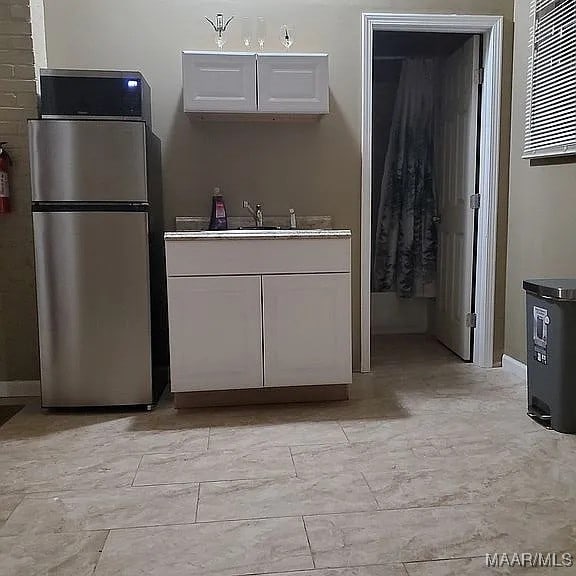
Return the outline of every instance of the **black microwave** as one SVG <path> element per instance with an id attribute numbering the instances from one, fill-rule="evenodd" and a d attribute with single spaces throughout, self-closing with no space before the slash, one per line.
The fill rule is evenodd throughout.
<path id="1" fill-rule="evenodd" d="M 40 105 L 42 118 L 57 119 L 104 119 L 144 121 L 150 125 L 151 119 L 150 87 L 140 72 L 122 71 L 75 70 L 42 69 L 40 73 Z"/>

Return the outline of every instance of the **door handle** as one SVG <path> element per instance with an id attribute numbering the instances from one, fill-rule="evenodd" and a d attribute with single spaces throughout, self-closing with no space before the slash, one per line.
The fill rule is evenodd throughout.
<path id="1" fill-rule="evenodd" d="M 441 218 L 440 216 L 436 216 L 432 218 L 432 222 L 435 224 L 440 224 L 441 222 Z"/>

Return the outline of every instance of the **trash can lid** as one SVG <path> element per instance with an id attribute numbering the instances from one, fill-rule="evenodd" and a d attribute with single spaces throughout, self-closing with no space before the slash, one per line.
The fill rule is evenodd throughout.
<path id="1" fill-rule="evenodd" d="M 541 297 L 564 301 L 576 301 L 576 279 L 538 279 L 534 280 L 524 280 L 523 287 L 525 291 L 534 295 Z"/>

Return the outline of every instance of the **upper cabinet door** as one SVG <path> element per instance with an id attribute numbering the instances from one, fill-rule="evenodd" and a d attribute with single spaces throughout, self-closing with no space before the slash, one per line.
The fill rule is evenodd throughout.
<path id="1" fill-rule="evenodd" d="M 183 99 L 185 112 L 257 112 L 256 93 L 256 55 L 248 53 L 192 52 L 183 52 Z"/>
<path id="2" fill-rule="evenodd" d="M 329 112 L 329 77 L 328 54 L 283 54 L 259 54 L 257 58 L 258 64 L 258 108 L 260 112 L 271 113 L 319 114 L 325 114 Z"/>

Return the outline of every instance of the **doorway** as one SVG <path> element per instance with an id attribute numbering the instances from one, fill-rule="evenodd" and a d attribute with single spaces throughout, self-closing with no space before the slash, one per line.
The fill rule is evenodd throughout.
<path id="1" fill-rule="evenodd" d="M 372 235 L 371 318 L 372 337 L 394 334 L 430 334 L 463 360 L 471 361 L 473 348 L 472 327 L 476 227 L 474 206 L 469 205 L 477 190 L 477 160 L 481 56 L 479 35 L 419 32 L 397 32 L 377 31 L 374 36 L 373 57 Z"/>
<path id="2" fill-rule="evenodd" d="M 370 342 L 373 330 L 384 327 L 386 332 L 431 332 L 462 358 L 485 368 L 493 365 L 493 328 L 495 257 L 495 229 L 499 152 L 500 80 L 502 52 L 502 18 L 487 16 L 364 14 L 363 110 L 362 285 L 362 372 L 370 371 Z M 401 282 L 402 290 L 383 273 L 373 275 L 375 258 L 382 255 L 382 240 L 397 239 L 398 232 L 382 236 L 376 225 L 386 206 L 379 194 L 380 190 L 389 191 L 385 184 L 388 172 L 394 173 L 386 159 L 397 139 L 388 138 L 395 125 L 389 114 L 383 114 L 379 104 L 389 111 L 399 90 L 406 90 L 407 69 L 413 68 L 412 79 L 429 72 L 414 60 L 422 57 L 440 59 L 451 72 L 438 75 L 438 82 L 444 97 L 435 111 L 434 143 L 439 152 L 434 177 L 441 191 L 435 200 L 439 214 L 426 214 L 424 224 L 437 235 L 438 254 L 437 273 L 433 287 Z M 480 93 L 480 62 L 484 60 L 484 82 Z M 453 160 L 456 153 L 460 158 L 455 169 Z M 385 253 L 385 271 L 390 267 Z M 416 295 L 421 298 L 404 298 Z"/>

